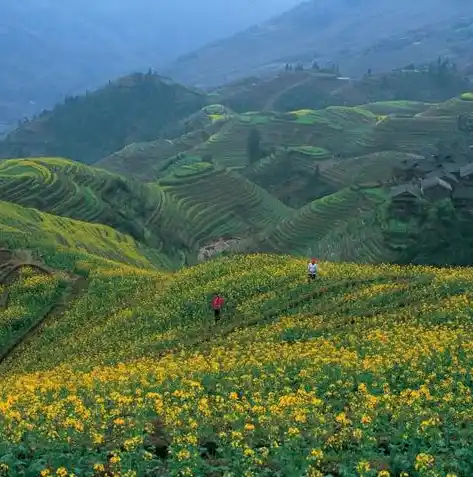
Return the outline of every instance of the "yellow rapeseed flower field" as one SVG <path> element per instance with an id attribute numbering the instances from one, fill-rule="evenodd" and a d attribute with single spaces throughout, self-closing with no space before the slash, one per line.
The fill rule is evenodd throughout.
<path id="1" fill-rule="evenodd" d="M 323 263 L 318 281 L 307 285 L 304 260 L 283 256 L 252 255 L 227 257 L 167 275 L 131 267 L 95 269 L 90 273 L 88 288 L 62 315 L 52 318 L 35 338 L 24 343 L 0 368 L 0 476 L 51 476 L 265 476 L 468 477 L 473 475 L 473 381 L 473 327 L 472 322 L 473 270 Z M 219 291 L 227 300 L 221 324 L 214 327 L 209 305 L 212 294 Z M 44 286 L 33 276 L 22 284 L 25 288 Z"/>

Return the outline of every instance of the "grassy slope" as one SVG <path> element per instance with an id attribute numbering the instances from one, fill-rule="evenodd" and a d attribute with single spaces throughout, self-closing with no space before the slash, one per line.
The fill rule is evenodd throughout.
<path id="1" fill-rule="evenodd" d="M 137 243 L 130 237 L 119 233 L 107 226 L 92 224 L 48 214 L 7 202 L 0 202 L 0 248 L 9 250 L 13 255 L 9 257 L 0 249 L 0 359 L 4 351 L 48 313 L 64 299 L 66 295 L 71 293 L 70 277 L 76 274 L 86 276 L 97 267 L 108 269 L 120 266 L 135 266 L 144 269 L 166 268 L 170 266 L 167 257 Z M 10 259 L 26 264 L 16 273 L 5 275 L 9 268 L 1 268 Z M 46 265 L 45 271 L 30 267 L 31 261 Z"/>
<path id="2" fill-rule="evenodd" d="M 257 256 L 230 257 L 179 272 L 167 278 L 138 270 L 94 270 L 87 295 L 78 299 L 64 315 L 50 322 L 36 338 L 22 347 L 0 369 L 2 377 L 0 447 L 13 475 L 21 469 L 34 474 L 47 467 L 54 473 L 60 465 L 81 475 L 101 463 L 125 475 L 131 469 L 144 476 L 152 468 L 154 473 L 208 475 L 222 467 L 239 475 L 319 475 L 340 473 L 343 469 L 351 475 L 369 465 L 374 476 L 383 469 L 394 476 L 406 471 L 413 477 L 423 477 L 422 464 L 437 475 L 470 476 L 473 466 L 467 456 L 471 434 L 470 369 L 473 365 L 471 314 L 471 269 L 449 270 L 408 267 L 321 263 L 321 281 L 309 287 L 305 282 L 305 261 L 284 256 Z M 208 296 L 217 288 L 226 296 L 229 309 L 221 326 L 209 327 Z M 201 446 L 218 446 L 217 456 L 201 458 Z M 33 445 L 41 451 L 18 458 L 20 451 Z M 169 444 L 171 453 L 166 461 L 158 457 Z M 177 351 L 157 359 L 157 354 L 173 348 Z M 312 299 L 302 299 L 312 291 Z"/>
<path id="3" fill-rule="evenodd" d="M 146 268 L 168 265 L 166 257 L 141 245 L 128 236 L 120 233 L 110 227 L 99 224 L 94 224 L 53 215 L 15 204 L 2 201 L 0 209 L 0 247 L 5 247 L 11 249 L 29 249 L 49 266 L 66 270 L 80 268 L 80 262 L 94 258 L 93 263 L 104 264 L 104 259 Z"/>
<path id="4" fill-rule="evenodd" d="M 95 169 L 76 162 L 53 158 L 13 160 L 0 162 L 0 198 L 23 205 L 32 207 L 61 216 L 69 217 L 85 221 L 109 225 L 160 251 L 169 256 L 171 262 L 179 261 L 178 250 L 184 244 L 169 230 L 166 237 L 159 222 L 153 221 L 153 214 L 161 206 L 164 199 L 162 191 L 99 169 Z"/>

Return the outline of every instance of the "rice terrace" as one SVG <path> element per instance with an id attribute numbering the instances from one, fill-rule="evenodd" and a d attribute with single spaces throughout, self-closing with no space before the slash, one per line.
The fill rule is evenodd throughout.
<path id="1" fill-rule="evenodd" d="M 0 110 L 7 105 L 8 127 L 0 141 L 0 477 L 472 477 L 473 467 L 473 70 L 463 51 L 471 51 L 471 22 L 452 5 L 452 15 L 438 2 L 427 9 L 401 0 L 396 8 L 382 0 L 367 10 L 365 3 L 335 1 L 324 10 L 309 0 L 270 22 L 176 60 L 169 68 L 190 79 L 184 85 L 157 73 L 111 73 L 95 88 L 31 115 L 12 128 L 10 115 L 24 109 L 0 78 Z M 318 53 L 309 53 L 303 31 L 308 23 L 319 33 Z M 282 39 L 274 61 L 265 55 L 276 32 Z M 387 26 L 399 16 L 408 20 L 396 34 Z M 203 81 L 211 71 L 226 84 Z M 448 58 L 432 56 L 433 49 L 450 53 Z M 255 44 L 251 58 L 240 53 Z M 378 21 L 388 36 L 376 34 Z M 58 87 L 67 79 L 58 75 Z"/>

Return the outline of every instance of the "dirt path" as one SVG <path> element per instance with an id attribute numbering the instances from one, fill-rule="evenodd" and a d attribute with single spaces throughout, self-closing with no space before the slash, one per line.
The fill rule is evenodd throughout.
<path id="1" fill-rule="evenodd" d="M 58 299 L 48 307 L 40 318 L 39 318 L 12 343 L 4 349 L 0 351 L 0 365 L 8 359 L 14 353 L 17 348 L 28 340 L 50 319 L 63 313 L 71 302 L 75 300 L 86 288 L 88 283 L 86 278 L 68 273 L 69 280 Z M 27 256 L 15 258 L 15 253 L 4 249 L 0 249 L 0 285 L 8 285 L 15 278 L 18 271 L 24 267 L 30 267 L 48 275 L 52 275 L 59 272 L 58 271 L 38 262 L 33 261 L 30 256 Z M 9 295 L 8 288 L 0 297 L 0 309 L 7 307 Z"/>

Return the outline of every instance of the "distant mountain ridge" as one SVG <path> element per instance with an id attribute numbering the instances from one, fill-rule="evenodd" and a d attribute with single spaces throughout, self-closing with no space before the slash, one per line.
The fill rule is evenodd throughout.
<path id="1" fill-rule="evenodd" d="M 381 0 L 335 0 L 328 2 L 314 0 L 303 3 L 291 10 L 259 26 L 255 26 L 222 41 L 215 42 L 180 58 L 164 72 L 181 82 L 204 86 L 215 86 L 248 75 L 257 75 L 280 68 L 287 62 L 339 62 L 343 71 L 351 75 L 364 74 L 370 67 L 377 71 L 388 70 L 413 62 L 428 61 L 438 55 L 448 55 L 463 64 L 471 61 L 471 47 L 473 43 L 473 4 L 466 0 L 454 0 L 448 3 L 440 0 L 401 1 Z"/>
<path id="2" fill-rule="evenodd" d="M 179 55 L 216 38 L 223 37 L 246 26 L 270 17 L 272 12 L 280 12 L 294 4 L 298 0 L 244 0 L 229 4 L 216 0 L 206 0 L 196 3 L 184 0 L 157 2 L 150 0 L 126 0 L 101 2 L 93 0 L 1 0 L 0 5 L 0 47 L 2 62 L 0 70 L 0 132 L 26 116 L 30 116 L 61 101 L 65 95 L 80 94 L 116 77 L 161 66 Z"/>

